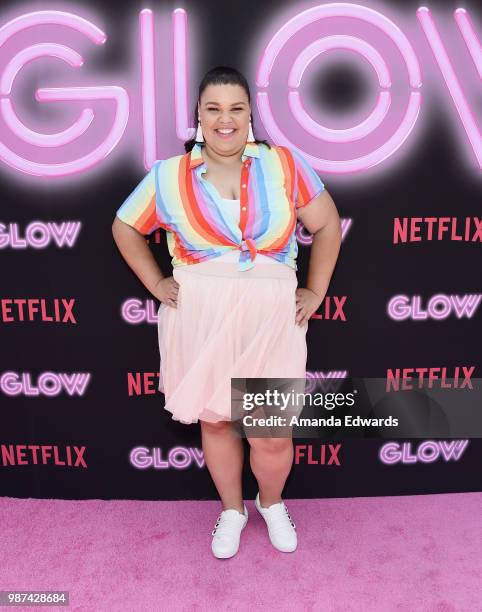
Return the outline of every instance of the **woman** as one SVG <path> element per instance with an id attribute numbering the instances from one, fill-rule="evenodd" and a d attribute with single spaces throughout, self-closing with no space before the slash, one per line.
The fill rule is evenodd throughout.
<path id="1" fill-rule="evenodd" d="M 310 316 L 318 309 L 326 293 L 339 251 L 341 240 L 340 220 L 333 201 L 316 173 L 298 152 L 255 139 L 253 134 L 249 87 L 244 77 L 236 70 L 222 65 L 208 72 L 200 83 L 195 118 L 198 126 L 195 138 L 185 143 L 185 154 L 158 161 L 117 211 L 112 234 L 124 258 L 151 294 L 160 300 L 158 323 L 160 358 L 160 389 L 165 395 L 165 409 L 172 413 L 172 418 L 184 423 L 200 422 L 205 461 L 222 501 L 223 509 L 213 530 L 212 551 L 217 558 L 230 558 L 238 552 L 241 532 L 249 517 L 243 500 L 241 480 L 244 450 L 241 437 L 235 434 L 231 409 L 231 378 L 306 378 L 306 333 Z M 281 495 L 293 461 L 293 438 L 257 437 L 246 435 L 250 446 L 250 465 L 260 487 L 254 504 L 266 522 L 271 543 L 281 552 L 295 551 L 298 537 Z M 160 227 L 166 229 L 174 276 L 164 278 L 143 236 Z M 297 248 L 295 230 L 298 219 L 313 236 L 306 288 L 297 288 L 296 264 Z"/>

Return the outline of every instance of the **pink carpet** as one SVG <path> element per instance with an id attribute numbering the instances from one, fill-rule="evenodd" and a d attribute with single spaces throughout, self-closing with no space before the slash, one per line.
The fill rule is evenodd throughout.
<path id="1" fill-rule="evenodd" d="M 254 508 L 252 499 L 247 502 L 250 519 L 243 533 L 239 554 L 230 560 L 215 560 L 210 551 L 211 531 L 221 507 L 219 502 L 101 501 L 76 501 L 0 498 L 1 550 L 0 589 L 69 590 L 71 611 L 192 611 L 217 610 L 317 611 L 450 612 L 481 610 L 482 559 L 482 493 L 415 496 L 309 500 L 285 500 L 298 529 L 299 543 L 296 553 L 282 554 L 271 548 L 264 523 Z"/>

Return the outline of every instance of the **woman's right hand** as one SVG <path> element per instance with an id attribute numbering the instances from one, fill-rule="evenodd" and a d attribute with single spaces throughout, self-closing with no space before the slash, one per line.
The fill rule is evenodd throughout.
<path id="1" fill-rule="evenodd" d="M 152 291 L 152 294 L 163 303 L 171 307 L 177 308 L 177 303 L 179 284 L 174 278 L 173 276 L 169 276 L 162 279 L 158 282 Z"/>

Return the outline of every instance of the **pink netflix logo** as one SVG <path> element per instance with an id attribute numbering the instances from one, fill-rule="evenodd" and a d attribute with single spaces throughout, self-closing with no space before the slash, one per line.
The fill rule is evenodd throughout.
<path id="1" fill-rule="evenodd" d="M 34 445 L 14 444 L 0 444 L 1 465 L 4 467 L 12 466 L 45 465 L 53 465 L 58 467 L 88 468 L 84 455 L 86 450 L 85 446 Z"/>
<path id="2" fill-rule="evenodd" d="M 23 250 L 31 248 L 34 249 L 43 249 L 47 248 L 52 244 L 59 248 L 67 247 L 70 248 L 75 245 L 82 225 L 79 221 L 50 222 L 32 221 L 22 231 L 19 227 L 19 224 L 15 223 L 4 224 L 0 222 L 0 249 L 14 249 Z"/>
<path id="3" fill-rule="evenodd" d="M 341 174 L 362 172 L 385 162 L 399 151 L 408 152 L 407 141 L 418 138 L 415 128 L 421 119 L 422 95 L 421 63 L 431 87 L 435 87 L 448 117 L 455 122 L 462 145 L 467 149 L 471 163 L 482 169 L 482 138 L 474 115 L 482 66 L 480 43 L 468 10 L 458 7 L 451 16 L 422 6 L 411 14 L 380 5 L 378 10 L 352 3 L 329 2 L 301 10 L 292 6 L 281 24 L 279 14 L 274 15 L 278 25 L 268 27 L 266 33 L 257 33 L 261 42 L 251 59 L 256 88 L 255 101 L 261 123 L 273 142 L 299 150 L 314 168 L 324 173 Z M 83 6 L 81 11 L 47 10 L 24 12 L 0 26 L 0 120 L 1 124 L 0 160 L 17 171 L 38 177 L 53 178 L 85 172 L 106 161 L 122 140 L 126 150 L 137 143 L 139 131 L 142 135 L 144 167 L 148 170 L 156 160 L 169 156 L 157 146 L 167 138 L 158 136 L 157 125 L 174 124 L 177 141 L 169 144 L 170 149 L 193 135 L 195 128 L 190 125 L 188 70 L 191 49 L 188 33 L 188 13 L 179 7 L 170 14 L 172 46 L 162 54 L 156 52 L 163 39 L 156 30 L 153 10 L 143 8 L 132 28 L 132 39 L 127 43 L 138 56 L 129 63 L 140 66 L 140 74 L 125 75 L 126 87 L 120 85 L 118 75 L 107 75 L 101 85 L 91 67 L 109 37 L 95 22 L 79 14 L 88 11 Z M 327 65 L 341 54 L 343 60 L 353 62 L 366 81 L 371 95 L 349 118 L 323 114 L 323 122 L 302 85 L 311 78 L 317 64 Z M 34 95 L 39 104 L 61 105 L 71 113 L 70 124 L 40 132 L 37 119 L 18 112 L 16 96 L 30 63 L 55 70 L 61 61 L 71 77 L 61 77 L 62 86 L 37 88 Z M 140 117 L 141 125 L 130 128 L 130 143 L 125 134 L 132 115 Z M 79 41 L 85 42 L 89 61 L 78 51 Z M 22 35 L 27 29 L 35 44 L 28 44 Z M 168 109 L 161 121 L 158 115 Z M 469 62 L 475 70 L 465 69 Z M 445 43 L 451 37 L 450 50 Z"/>
<path id="4" fill-rule="evenodd" d="M 160 375 L 160 371 L 156 372 L 139 372 L 133 373 L 129 372 L 127 375 L 127 386 L 128 396 L 134 396 L 149 395 L 158 393 L 158 387 Z"/>
<path id="5" fill-rule="evenodd" d="M 378 457 L 381 462 L 387 465 L 393 465 L 399 463 L 405 464 L 424 463 L 432 463 L 438 460 L 451 461 L 459 461 L 469 444 L 469 440 L 434 441 L 430 440 L 426 440 L 421 443 L 414 449 L 411 442 L 406 442 L 401 444 L 397 442 L 389 442 L 385 444 L 380 448 Z"/>
<path id="6" fill-rule="evenodd" d="M 0 374 L 0 391 L 8 396 L 25 396 L 29 397 L 39 396 L 54 397 L 64 393 L 70 396 L 79 395 L 84 395 L 91 378 L 91 374 L 78 372 L 70 373 L 45 372 L 40 374 L 36 378 L 27 372 L 20 373 L 12 371 L 8 371 Z"/>
<path id="7" fill-rule="evenodd" d="M 405 218 L 394 218 L 393 235 L 393 243 L 398 244 L 410 242 L 433 241 L 459 241 L 479 243 L 482 242 L 482 219 L 478 217 L 465 217 L 461 219 L 454 217 L 403 217 Z"/>
<path id="8" fill-rule="evenodd" d="M 78 324 L 73 312 L 75 303 L 75 299 L 57 298 L 52 299 L 36 298 L 2 298 L 0 301 L 0 314 L 2 323 L 23 322 L 29 322 L 33 321 L 53 323 L 51 322 Z"/>
<path id="9" fill-rule="evenodd" d="M 401 391 L 426 388 L 431 389 L 435 387 L 445 389 L 474 389 L 471 378 L 475 370 L 475 366 L 456 366 L 455 368 L 439 367 L 420 367 L 388 369 L 386 377 L 386 392 Z"/>
<path id="10" fill-rule="evenodd" d="M 205 462 L 203 453 L 201 449 L 190 447 L 177 446 L 170 449 L 167 453 L 164 458 L 162 449 L 157 447 L 151 449 L 146 447 L 139 446 L 132 449 L 129 456 L 130 462 L 132 466 L 138 469 L 155 469 L 164 470 L 169 469 L 184 470 L 194 466 L 200 469 L 204 468 Z"/>
<path id="11" fill-rule="evenodd" d="M 482 298 L 481 294 L 450 295 L 442 294 L 437 294 L 428 299 L 424 306 L 423 299 L 420 295 L 409 296 L 401 294 L 391 298 L 387 306 L 387 313 L 390 318 L 396 321 L 401 321 L 409 319 L 416 320 L 425 320 L 429 319 L 438 320 L 442 320 L 446 319 L 450 316 L 454 316 L 459 319 L 466 318 L 472 318 L 475 314 Z"/>
<path id="12" fill-rule="evenodd" d="M 295 445 L 294 450 L 294 462 L 296 466 L 302 463 L 310 465 L 319 465 L 328 466 L 332 465 L 337 466 L 341 466 L 341 462 L 338 454 L 343 444 L 340 443 L 336 444 L 321 444 L 319 447 L 314 445 Z"/>
<path id="13" fill-rule="evenodd" d="M 348 296 L 326 296 L 320 306 L 318 311 L 311 316 L 312 319 L 317 319 L 347 322 L 347 319 L 344 310 L 344 306 Z"/>

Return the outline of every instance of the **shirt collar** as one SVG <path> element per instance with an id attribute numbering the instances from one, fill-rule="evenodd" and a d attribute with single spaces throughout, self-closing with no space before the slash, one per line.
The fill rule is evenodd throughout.
<path id="1" fill-rule="evenodd" d="M 189 165 L 190 169 L 194 168 L 204 163 L 201 152 L 203 146 L 196 142 L 193 148 L 190 153 L 190 158 Z M 260 157 L 259 145 L 254 142 L 247 142 L 244 150 L 242 156 L 242 161 L 245 161 L 246 157 Z"/>

